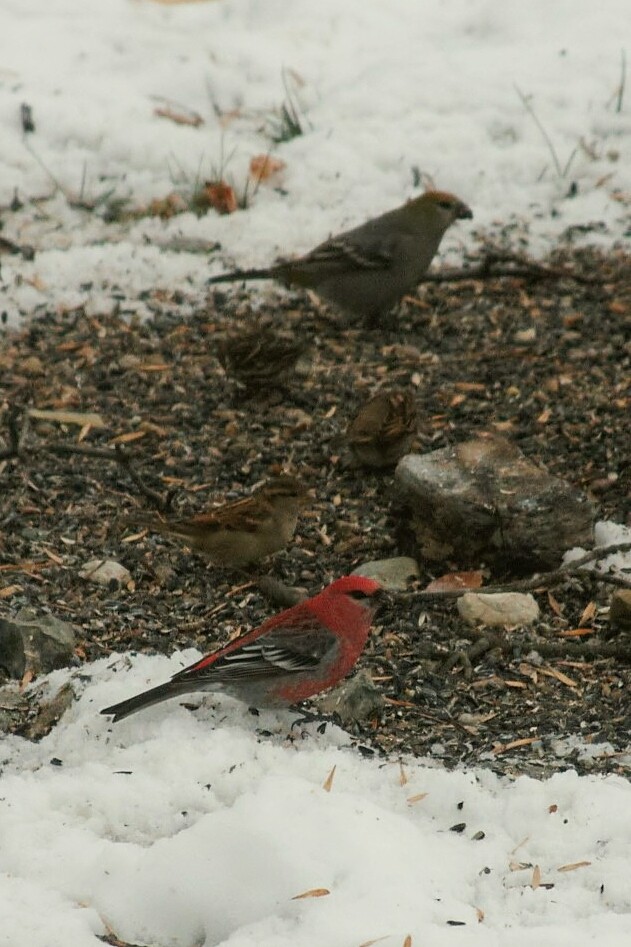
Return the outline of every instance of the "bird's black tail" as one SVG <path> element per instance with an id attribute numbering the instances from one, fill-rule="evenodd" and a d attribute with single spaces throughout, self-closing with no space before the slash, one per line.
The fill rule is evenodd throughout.
<path id="1" fill-rule="evenodd" d="M 207 284 L 213 284 L 225 282 L 244 281 L 260 279 L 270 279 L 275 278 L 274 273 L 270 268 L 257 269 L 238 270 L 213 276 L 207 280 Z"/>
<path id="2" fill-rule="evenodd" d="M 169 681 L 112 706 L 101 710 L 101 714 L 113 716 L 114 723 L 142 709 L 171 698 L 193 692 L 189 683 Z"/>

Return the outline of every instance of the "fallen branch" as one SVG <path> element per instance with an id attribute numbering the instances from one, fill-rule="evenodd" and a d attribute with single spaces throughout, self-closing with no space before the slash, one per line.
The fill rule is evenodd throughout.
<path id="1" fill-rule="evenodd" d="M 606 573 L 595 570 L 584 570 L 585 566 L 619 552 L 631 552 L 631 542 L 621 542 L 604 547 L 600 547 L 547 573 L 541 573 L 529 578 L 495 586 L 484 586 L 473 589 L 464 587 L 457 589 L 450 589 L 431 591 L 422 590 L 418 592 L 409 593 L 414 599 L 429 600 L 458 598 L 468 592 L 484 594 L 497 594 L 516 591 L 527 591 L 551 588 L 563 582 L 570 576 L 586 577 L 624 588 L 631 588 L 631 578 L 617 573 Z"/>
<path id="2" fill-rule="evenodd" d="M 490 250 L 485 253 L 480 263 L 470 267 L 448 269 L 437 272 L 427 273 L 420 282 L 438 283 L 454 281 L 491 279 L 501 277 L 515 277 L 535 279 L 570 279 L 581 284 L 590 285 L 601 284 L 605 281 L 601 278 L 582 275 L 566 267 L 543 264 L 520 254 Z"/>
<path id="3" fill-rule="evenodd" d="M 171 489 L 164 494 L 148 486 L 135 469 L 133 465 L 134 458 L 119 444 L 115 445 L 114 450 L 95 448 L 76 444 L 50 444 L 44 446 L 42 450 L 55 455 L 77 455 L 101 459 L 116 463 L 123 467 L 138 489 L 160 513 L 167 513 L 170 509 L 175 491 Z"/>

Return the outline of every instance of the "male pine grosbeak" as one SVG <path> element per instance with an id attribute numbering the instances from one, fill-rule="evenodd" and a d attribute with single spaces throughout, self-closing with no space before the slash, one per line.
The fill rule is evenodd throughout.
<path id="1" fill-rule="evenodd" d="M 302 257 L 280 261 L 268 268 L 228 272 L 208 279 L 209 284 L 254 279 L 275 279 L 287 285 L 294 285 L 314 290 L 318 295 L 352 317 L 374 324 L 406 294 L 412 291 L 421 280 L 437 251 L 444 233 L 456 220 L 472 218 L 472 210 L 453 194 L 441 191 L 427 191 L 422 195 L 355 228 L 330 238 Z"/>
<path id="2" fill-rule="evenodd" d="M 222 691 L 254 707 L 276 707 L 291 706 L 335 685 L 350 672 L 360 656 L 369 634 L 376 597 L 383 591 L 375 580 L 359 576 L 345 576 L 335 581 L 320 593 L 284 611 L 176 674 L 167 682 L 101 711 L 117 720 L 158 702 L 200 690 Z"/>

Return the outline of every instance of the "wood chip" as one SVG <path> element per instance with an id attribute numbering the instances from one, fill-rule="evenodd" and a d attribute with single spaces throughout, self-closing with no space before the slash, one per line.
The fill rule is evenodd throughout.
<path id="1" fill-rule="evenodd" d="M 423 792 L 411 796 L 406 799 L 407 805 L 414 805 L 419 802 L 425 799 L 429 794 L 428 792 Z"/>
<path id="2" fill-rule="evenodd" d="M 313 898 L 317 898 L 326 896 L 330 894 L 330 890 L 326 888 L 314 888 L 292 897 L 291 900 L 295 900 Z"/>
<path id="3" fill-rule="evenodd" d="M 593 862 L 586 860 L 573 863 L 571 863 L 561 866 L 556 870 L 559 872 L 567 872 L 590 866 Z"/>
<path id="4" fill-rule="evenodd" d="M 329 792 L 331 791 L 336 770 L 336 765 L 334 765 L 323 784 L 324 791 Z"/>
<path id="5" fill-rule="evenodd" d="M 60 410 L 50 410 L 30 409 L 28 413 L 30 417 L 36 420 L 41 420 L 54 422 L 64 424 L 76 425 L 83 428 L 87 425 L 96 428 L 103 428 L 107 426 L 99 413 L 88 413 Z"/>

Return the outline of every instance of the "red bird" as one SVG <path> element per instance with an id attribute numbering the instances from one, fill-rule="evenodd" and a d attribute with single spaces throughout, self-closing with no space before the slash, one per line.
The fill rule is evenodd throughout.
<path id="1" fill-rule="evenodd" d="M 359 576 L 345 576 L 335 581 L 320 593 L 284 611 L 176 674 L 167 682 L 101 711 L 117 721 L 139 710 L 165 700 L 200 690 L 220 690 L 255 707 L 276 707 L 291 706 L 335 685 L 351 671 L 364 648 L 370 629 L 376 598 L 383 590 L 375 580 Z"/>

